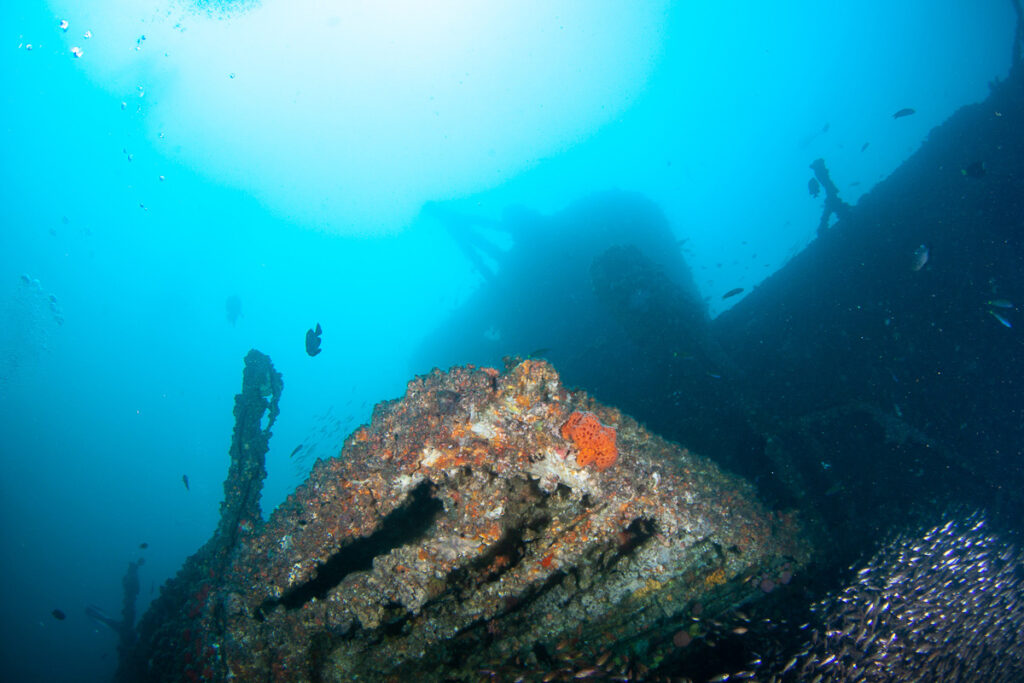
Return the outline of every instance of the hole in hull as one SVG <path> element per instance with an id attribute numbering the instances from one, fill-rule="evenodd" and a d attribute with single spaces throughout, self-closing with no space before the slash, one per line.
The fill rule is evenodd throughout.
<path id="1" fill-rule="evenodd" d="M 279 604 L 289 609 L 296 609 L 313 599 L 322 599 L 350 573 L 371 570 L 374 558 L 389 553 L 394 549 L 414 542 L 423 537 L 434 523 L 436 516 L 443 508 L 442 502 L 432 496 L 432 484 L 425 481 L 411 491 L 404 505 L 391 513 L 384 519 L 377 531 L 367 537 L 359 539 L 338 550 L 324 563 L 319 566 L 315 577 L 293 588 L 277 601 L 268 601 L 265 605 L 271 608 Z"/>

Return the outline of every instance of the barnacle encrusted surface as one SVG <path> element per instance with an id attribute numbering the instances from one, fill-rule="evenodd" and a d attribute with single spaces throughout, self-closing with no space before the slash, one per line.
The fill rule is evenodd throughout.
<path id="1" fill-rule="evenodd" d="M 569 636 L 583 648 L 615 649 L 677 620 L 696 599 L 710 609 L 756 596 L 761 575 L 805 560 L 807 552 L 791 523 L 762 509 L 748 484 L 719 470 L 713 463 L 649 433 L 631 418 L 563 387 L 552 365 L 527 359 L 504 369 L 459 367 L 413 379 L 404 398 L 377 405 L 371 423 L 353 432 L 338 457 L 318 462 L 308 480 L 254 533 L 246 537 L 204 608 L 216 612 L 218 628 L 197 636 L 218 653 L 218 668 L 239 680 L 384 680 L 418 674 L 477 680 L 480 669 L 516 659 L 525 661 Z M 618 458 L 604 470 L 577 464 L 578 444 L 564 437 L 562 427 L 576 411 L 589 413 L 614 432 Z"/>

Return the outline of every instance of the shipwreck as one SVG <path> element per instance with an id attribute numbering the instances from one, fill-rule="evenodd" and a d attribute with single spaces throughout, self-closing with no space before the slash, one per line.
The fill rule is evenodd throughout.
<path id="1" fill-rule="evenodd" d="M 556 370 L 543 360 L 509 360 L 504 368 L 462 366 L 412 379 L 403 398 L 378 404 L 370 423 L 352 432 L 338 456 L 317 463 L 308 479 L 263 522 L 258 508 L 264 458 L 283 382 L 266 355 L 250 351 L 235 407 L 236 421 L 221 521 L 212 539 L 165 586 L 138 626 L 134 646 L 123 651 L 118 681 L 282 680 L 286 681 L 405 680 L 486 680 L 505 669 L 527 679 L 607 672 L 634 678 L 678 647 L 678 632 L 692 633 L 692 613 L 713 614 L 765 594 L 765 583 L 781 581 L 809 560 L 809 549 L 792 517 L 770 512 L 758 502 L 751 486 L 697 454 L 652 434 L 629 416 L 564 387 Z"/>

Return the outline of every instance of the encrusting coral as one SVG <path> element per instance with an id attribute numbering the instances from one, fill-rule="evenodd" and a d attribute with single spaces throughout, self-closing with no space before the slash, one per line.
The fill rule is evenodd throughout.
<path id="1" fill-rule="evenodd" d="M 616 444 L 616 429 L 603 426 L 594 414 L 576 411 L 572 413 L 567 421 L 561 428 L 561 434 L 564 438 L 572 441 L 578 452 L 576 459 L 578 466 L 584 467 L 593 462 L 598 470 L 602 471 L 614 464 L 618 456 L 618 450 Z"/>
<path id="2" fill-rule="evenodd" d="M 228 521 L 249 526 L 226 545 L 215 535 L 217 563 L 202 551 L 189 560 L 142 620 L 137 643 L 123 656 L 121 683 L 179 683 L 183 681 L 309 681 L 480 680 L 481 672 L 513 667 L 540 681 L 567 639 L 590 644 L 577 657 L 634 657 L 641 642 L 645 660 L 661 657 L 649 647 L 675 648 L 668 636 L 689 622 L 689 605 L 699 601 L 708 616 L 764 594 L 758 582 L 805 564 L 808 553 L 795 522 L 763 509 L 748 484 L 719 470 L 713 463 L 652 434 L 627 415 L 564 387 L 556 370 L 544 361 L 510 359 L 504 368 L 455 367 L 413 378 L 402 398 L 377 404 L 371 421 L 351 434 L 338 456 L 318 461 L 307 479 L 265 521 L 222 507 Z M 265 400 L 235 414 L 239 421 L 258 423 L 271 403 Z M 236 492 L 247 472 L 231 466 L 226 492 Z M 257 500 L 259 480 L 255 479 L 246 501 Z"/>

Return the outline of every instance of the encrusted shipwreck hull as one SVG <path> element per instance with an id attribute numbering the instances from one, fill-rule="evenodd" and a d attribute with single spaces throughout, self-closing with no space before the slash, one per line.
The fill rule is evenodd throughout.
<path id="1" fill-rule="evenodd" d="M 711 611 L 760 595 L 759 583 L 807 560 L 807 550 L 788 519 L 764 511 L 748 484 L 719 470 L 713 463 L 649 433 L 632 419 L 564 387 L 550 364 L 528 359 L 505 369 L 459 367 L 413 379 L 404 398 L 378 405 L 370 423 L 349 436 L 340 457 L 318 462 L 309 478 L 261 525 L 241 537 L 221 578 L 191 607 L 202 612 L 189 633 L 190 647 L 208 654 L 203 677 L 295 681 L 408 680 L 406 676 L 479 680 L 481 671 L 511 665 L 543 668 L 546 656 L 566 647 L 567 638 L 582 658 L 616 650 L 636 652 L 639 640 L 651 643 L 683 624 L 694 601 Z M 612 429 L 582 434 L 564 428 L 577 412 Z M 600 448 L 606 456 L 580 468 L 577 457 Z"/>

